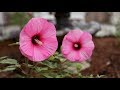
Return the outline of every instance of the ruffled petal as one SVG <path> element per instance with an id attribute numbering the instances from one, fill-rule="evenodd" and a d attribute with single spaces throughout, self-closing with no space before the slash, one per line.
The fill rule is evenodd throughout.
<path id="1" fill-rule="evenodd" d="M 55 52 L 57 49 L 58 44 L 57 39 L 53 38 L 48 38 L 50 39 L 45 39 L 42 45 L 43 46 L 35 46 L 34 49 L 34 61 L 36 61 L 36 62 L 45 60 L 55 53 Z"/>
<path id="2" fill-rule="evenodd" d="M 82 44 L 82 48 L 90 48 L 92 51 L 95 47 L 93 41 L 89 41 L 89 42 Z"/>
<path id="3" fill-rule="evenodd" d="M 44 26 L 40 33 L 41 34 L 41 38 L 48 38 L 52 36 L 56 37 L 56 29 L 54 25 L 54 24 L 51 23 L 46 21 L 44 24 Z"/>
<path id="4" fill-rule="evenodd" d="M 91 34 L 87 32 L 83 32 L 83 33 L 80 38 L 79 42 L 82 44 L 89 43 L 87 42 L 92 41 L 92 35 Z"/>
<path id="5" fill-rule="evenodd" d="M 45 51 L 47 52 L 43 54 L 48 57 L 54 54 L 57 49 L 58 45 L 58 42 L 56 37 L 51 37 L 49 38 L 44 40 L 43 45 L 43 51 Z"/>
<path id="6" fill-rule="evenodd" d="M 76 62 L 74 61 L 78 60 L 78 56 L 76 51 L 70 51 L 72 52 L 68 52 L 70 53 L 66 55 L 63 55 L 65 58 L 73 62 Z"/>
<path id="7" fill-rule="evenodd" d="M 23 29 L 20 33 L 20 38 L 19 36 L 20 45 L 22 43 L 31 41 L 31 37 L 28 36 L 27 33 L 26 34 L 24 30 Z"/>
<path id="8" fill-rule="evenodd" d="M 33 53 L 34 51 L 33 56 L 33 60 L 31 61 L 37 62 L 42 61 L 46 59 L 43 55 L 42 53 L 44 52 L 41 52 L 40 46 L 34 46 L 34 50 Z"/>
<path id="9" fill-rule="evenodd" d="M 63 40 L 61 50 L 64 55 L 67 55 L 70 51 L 71 53 L 73 49 L 72 48 L 73 43 L 67 39 L 66 40 L 66 35 Z"/>
<path id="10" fill-rule="evenodd" d="M 81 62 L 87 60 L 91 57 L 93 50 L 90 48 L 83 48 L 79 51 L 78 56 L 80 57 L 79 61 Z"/>
<path id="11" fill-rule="evenodd" d="M 27 42 L 21 43 L 20 41 L 20 47 L 19 48 L 23 55 L 29 58 L 31 58 L 33 55 L 33 46 L 31 42 Z"/>
<path id="12" fill-rule="evenodd" d="M 25 26 L 23 29 L 27 34 L 31 37 L 39 33 L 40 33 L 41 29 L 42 31 L 44 20 L 41 18 L 32 18 Z"/>
<path id="13" fill-rule="evenodd" d="M 83 31 L 79 30 L 72 30 L 66 35 L 66 39 L 72 42 L 78 42 L 80 38 L 83 33 Z"/>

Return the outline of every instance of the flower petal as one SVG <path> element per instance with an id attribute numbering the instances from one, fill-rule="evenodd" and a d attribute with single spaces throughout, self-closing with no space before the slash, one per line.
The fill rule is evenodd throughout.
<path id="1" fill-rule="evenodd" d="M 54 25 L 54 24 L 51 23 L 46 21 L 44 24 L 44 26 L 40 33 L 42 36 L 42 38 L 48 38 L 52 36 L 55 36 L 56 38 L 56 29 Z"/>
<path id="2" fill-rule="evenodd" d="M 79 42 L 82 44 L 88 43 L 88 42 L 92 40 L 92 35 L 91 34 L 87 32 L 83 32 L 83 33 L 80 38 Z"/>
<path id="3" fill-rule="evenodd" d="M 65 36 L 62 42 L 62 46 L 61 49 L 63 50 L 61 50 L 64 55 L 67 55 L 70 51 L 71 53 L 73 49 L 72 48 L 73 43 L 71 42 L 67 39 L 66 40 L 66 36 Z"/>
<path id="4" fill-rule="evenodd" d="M 66 39 L 67 39 L 72 42 L 75 42 L 79 41 L 80 38 L 83 33 L 83 31 L 79 30 L 72 30 L 66 35 Z"/>
<path id="5" fill-rule="evenodd" d="M 54 30 L 56 30 L 53 24 L 48 22 L 46 19 L 40 18 L 32 18 L 26 25 L 22 30 L 20 34 L 20 47 L 19 47 L 22 54 L 26 57 L 32 61 L 39 62 L 37 61 L 42 61 L 46 59 L 55 53 L 55 52 L 57 48 L 58 44 L 56 36 L 56 31 Z M 35 34 L 40 35 L 40 38 L 39 38 L 42 43 L 42 45 L 38 46 L 40 45 L 34 45 L 31 40 L 33 39 L 31 38 L 35 35 L 37 35 Z"/>
<path id="6" fill-rule="evenodd" d="M 19 39 L 20 43 L 22 43 L 26 42 L 31 41 L 31 37 L 28 36 L 26 32 L 25 34 L 25 31 L 22 30 L 20 33 L 20 38 Z"/>
<path id="7" fill-rule="evenodd" d="M 95 46 L 94 45 L 94 44 L 92 40 L 88 42 L 83 44 L 82 45 L 83 48 L 89 48 L 93 50 Z"/>
<path id="8" fill-rule="evenodd" d="M 78 52 L 80 53 L 78 53 L 80 58 L 79 61 L 84 61 L 90 58 L 92 54 L 92 51 L 94 51 L 90 48 L 83 48 Z"/>
<path id="9" fill-rule="evenodd" d="M 27 42 L 21 43 L 20 41 L 20 47 L 19 48 L 23 55 L 29 58 L 31 58 L 33 55 L 33 46 L 31 42 Z"/>
<path id="10" fill-rule="evenodd" d="M 46 56 L 50 57 L 49 56 L 54 54 L 57 49 L 58 45 L 58 42 L 56 37 L 51 38 L 53 37 L 51 37 L 49 38 L 44 40 L 43 45 L 44 48 L 42 49 L 48 52 L 43 54 L 46 55 L 44 54 L 49 54 Z"/>
<path id="11" fill-rule="evenodd" d="M 65 57 L 69 60 L 73 62 L 77 60 L 78 60 L 78 56 L 76 51 L 72 51 L 68 54 L 63 56 Z"/>
<path id="12" fill-rule="evenodd" d="M 35 46 L 34 49 L 34 61 L 39 62 L 37 61 L 42 61 L 48 58 L 52 55 L 54 54 L 57 49 L 58 44 L 57 39 L 50 38 L 47 40 L 46 38 L 41 46 Z"/>
<path id="13" fill-rule="evenodd" d="M 34 51 L 32 52 L 34 52 L 33 56 L 33 60 L 31 60 L 37 62 L 42 61 L 46 59 L 43 55 L 42 53 L 44 52 L 41 52 L 40 46 L 34 46 Z"/>
<path id="14" fill-rule="evenodd" d="M 44 20 L 41 18 L 32 18 L 25 26 L 23 29 L 30 37 L 34 36 L 36 34 L 40 33 L 41 29 L 42 31 Z"/>
<path id="15" fill-rule="evenodd" d="M 94 47 L 94 43 L 93 43 L 91 34 L 87 33 L 88 32 L 83 32 L 79 30 L 73 30 L 71 31 L 66 35 L 65 36 L 62 43 L 62 53 L 64 57 L 71 61 L 76 62 L 81 62 L 86 60 L 90 58 L 92 54 Z M 80 50 L 75 50 L 72 46 L 75 42 L 79 42 L 81 45 L 81 46 Z"/>

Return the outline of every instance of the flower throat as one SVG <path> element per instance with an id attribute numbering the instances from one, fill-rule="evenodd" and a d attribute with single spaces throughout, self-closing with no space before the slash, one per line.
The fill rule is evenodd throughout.
<path id="1" fill-rule="evenodd" d="M 32 43 L 36 45 L 42 45 L 42 41 L 41 43 L 39 35 L 34 35 L 32 38 Z"/>

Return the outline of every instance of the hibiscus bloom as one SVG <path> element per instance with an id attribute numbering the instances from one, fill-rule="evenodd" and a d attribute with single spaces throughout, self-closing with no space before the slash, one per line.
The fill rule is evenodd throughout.
<path id="1" fill-rule="evenodd" d="M 39 62 L 37 61 L 42 61 L 48 58 L 52 55 L 54 54 L 57 49 L 58 45 L 56 34 L 56 30 L 54 25 L 46 20 L 47 19 L 39 18 L 32 18 L 25 26 L 20 33 L 20 37 L 19 42 L 20 40 L 20 46 L 19 48 L 22 54 L 30 60 L 32 61 Z"/>
<path id="2" fill-rule="evenodd" d="M 66 34 L 63 40 L 61 50 L 64 57 L 69 60 L 75 62 L 81 62 L 90 58 L 92 54 L 94 47 L 94 43 L 93 43 L 91 34 L 87 33 L 89 32 L 84 32 L 80 30 L 73 30 L 69 31 L 69 33 L 67 35 Z"/>

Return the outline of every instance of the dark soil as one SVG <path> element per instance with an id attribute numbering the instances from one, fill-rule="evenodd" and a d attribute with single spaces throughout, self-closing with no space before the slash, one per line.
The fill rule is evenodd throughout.
<path id="1" fill-rule="evenodd" d="M 108 37 L 106 38 L 94 38 L 93 40 L 95 44 L 95 49 L 92 56 L 91 67 L 83 71 L 82 72 L 83 75 L 91 75 L 89 74 L 97 75 L 97 74 L 101 75 L 105 75 L 109 78 L 120 78 L 120 42 L 118 38 Z"/>
<path id="2" fill-rule="evenodd" d="M 95 44 L 95 49 L 92 56 L 91 67 L 81 72 L 84 75 L 91 75 L 89 74 L 98 75 L 96 74 L 102 75 L 106 75 L 107 77 L 114 78 L 120 78 L 120 40 L 117 38 L 111 37 L 107 37 L 105 38 L 93 38 L 93 40 Z M 0 57 L 3 56 L 9 56 L 11 58 L 17 59 L 20 63 L 24 62 L 24 56 L 22 56 L 19 50 L 19 46 L 9 46 L 7 45 L 16 42 L 13 40 L 7 40 L 3 42 L 0 42 Z M 4 78 L 2 77 L 9 78 L 14 78 L 17 72 L 16 71 L 14 72 L 3 72 L 5 73 L 1 72 L 0 74 L 0 78 Z M 0 66 L 2 66 L 1 64 Z"/>

